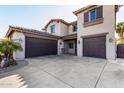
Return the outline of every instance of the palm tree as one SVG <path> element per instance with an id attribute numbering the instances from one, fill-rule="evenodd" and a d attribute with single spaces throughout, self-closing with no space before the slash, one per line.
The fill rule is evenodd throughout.
<path id="1" fill-rule="evenodd" d="M 121 37 L 123 37 L 124 33 L 124 22 L 119 22 L 117 25 L 116 29 L 116 33 Z"/>
<path id="2" fill-rule="evenodd" d="M 14 42 L 13 40 L 6 38 L 8 39 L 4 39 L 0 41 L 0 51 L 3 55 L 4 53 L 4 56 L 10 60 L 11 59 L 13 59 L 13 52 L 15 52 L 19 50 L 20 51 L 22 51 L 22 47 L 21 47 L 20 43 Z"/>
<path id="3" fill-rule="evenodd" d="M 117 44 L 124 44 L 124 37 L 118 37 L 117 40 Z"/>
<path id="4" fill-rule="evenodd" d="M 120 44 L 124 43 L 124 22 L 119 22 L 116 27 L 116 33 L 117 33 L 119 37 L 118 36 L 117 42 L 121 43 Z"/>

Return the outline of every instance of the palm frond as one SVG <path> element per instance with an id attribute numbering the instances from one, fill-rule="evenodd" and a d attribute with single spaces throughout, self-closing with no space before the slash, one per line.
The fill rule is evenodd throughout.
<path id="1" fill-rule="evenodd" d="M 14 42 L 13 40 L 6 38 L 8 39 L 5 39 L 1 41 L 0 42 L 0 52 L 6 54 L 12 54 L 14 52 L 18 51 L 22 51 L 23 50 L 20 43 Z"/>

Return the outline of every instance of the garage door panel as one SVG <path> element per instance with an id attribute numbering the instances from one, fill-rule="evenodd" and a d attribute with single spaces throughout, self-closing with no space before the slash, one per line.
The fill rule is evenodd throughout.
<path id="1" fill-rule="evenodd" d="M 46 55 L 57 54 L 57 41 L 55 40 L 39 39 L 37 38 L 26 37 L 26 47 L 25 52 L 26 50 L 25 54 L 26 58 L 30 57 L 45 56 Z"/>
<path id="2" fill-rule="evenodd" d="M 94 57 L 102 58 L 106 58 L 106 50 L 105 43 L 106 39 L 105 38 L 107 37 L 103 36 L 98 36 L 100 37 L 95 37 L 83 38 L 83 56 Z"/>

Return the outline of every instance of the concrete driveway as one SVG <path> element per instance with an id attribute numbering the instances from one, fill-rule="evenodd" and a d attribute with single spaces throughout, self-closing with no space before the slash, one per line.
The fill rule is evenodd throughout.
<path id="1" fill-rule="evenodd" d="M 53 55 L 51 56 L 40 57 L 27 59 L 28 63 L 24 66 L 24 65 L 21 67 L 11 70 L 8 69 L 5 73 L 1 73 L 0 76 L 0 87 L 32 87 L 32 88 L 36 87 L 41 88 L 39 87 L 52 88 L 83 88 L 106 87 L 124 87 L 124 71 L 123 60 L 117 60 L 117 63 L 110 63 L 103 59 L 91 58 L 83 57 L 85 58 L 79 58 L 75 56 L 70 55 L 66 55 L 60 56 Z M 24 61 L 20 62 L 23 63 L 23 62 Z"/>

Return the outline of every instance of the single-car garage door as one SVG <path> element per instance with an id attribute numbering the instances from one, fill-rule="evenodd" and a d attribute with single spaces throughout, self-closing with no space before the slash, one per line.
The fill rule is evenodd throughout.
<path id="1" fill-rule="evenodd" d="M 26 58 L 31 57 L 43 56 L 48 55 L 52 55 L 57 54 L 57 40 L 42 39 L 29 37 L 26 37 L 26 43 L 25 52 L 25 56 Z"/>
<path id="2" fill-rule="evenodd" d="M 92 57 L 105 58 L 106 58 L 106 36 L 99 36 L 95 37 L 91 37 L 83 38 L 83 56 Z"/>

